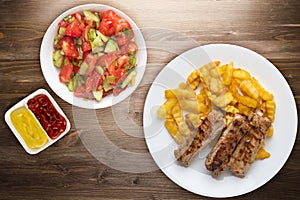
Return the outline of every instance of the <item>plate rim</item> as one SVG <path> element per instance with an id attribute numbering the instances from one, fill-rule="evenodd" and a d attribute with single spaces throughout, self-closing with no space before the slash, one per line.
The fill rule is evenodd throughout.
<path id="1" fill-rule="evenodd" d="M 177 56 L 166 64 L 157 75 L 153 81 L 154 83 L 163 70 L 167 68 L 169 64 L 179 57 L 184 55 L 196 49 L 200 48 L 205 50 L 205 48 L 226 47 L 233 48 L 237 48 L 255 55 L 262 59 L 270 65 L 284 82 L 288 88 L 288 92 L 292 97 L 292 105 L 295 109 L 293 110 L 294 116 L 293 116 L 296 120 L 293 129 L 296 133 L 293 133 L 292 144 L 289 146 L 288 153 L 284 158 L 282 162 L 273 172 L 273 174 L 258 184 L 254 185 L 250 188 L 246 188 L 242 191 L 236 192 L 231 195 L 212 195 L 211 193 L 203 192 L 196 191 L 194 188 L 190 188 L 187 184 L 181 182 L 170 172 L 168 170 L 170 166 L 164 168 L 160 168 L 160 167 L 156 160 L 149 149 L 153 149 L 149 146 L 149 142 L 147 139 L 145 126 L 144 129 L 144 133 L 147 146 L 150 153 L 153 159 L 161 171 L 172 181 L 184 189 L 196 194 L 209 197 L 221 198 L 238 196 L 249 193 L 259 188 L 268 182 L 277 175 L 279 171 L 283 168 L 290 156 L 294 147 L 297 136 L 298 124 L 297 117 L 298 119 L 297 107 L 293 92 L 289 84 L 285 78 L 281 73 L 278 68 L 277 68 L 267 59 L 258 53 L 253 50 L 238 45 L 222 43 L 218 43 L 214 44 L 208 44 L 196 47 L 188 50 L 184 52 Z M 152 84 L 147 94 L 145 103 L 144 108 L 144 113 L 146 108 L 147 102 L 149 99 L 148 95 L 153 88 L 153 84 Z M 143 124 L 146 124 L 145 120 L 144 114 L 143 118 Z M 174 164 L 170 165 L 173 166 Z"/>

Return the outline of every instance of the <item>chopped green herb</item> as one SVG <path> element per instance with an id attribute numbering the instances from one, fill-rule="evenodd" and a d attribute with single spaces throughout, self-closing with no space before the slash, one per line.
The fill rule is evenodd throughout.
<path id="1" fill-rule="evenodd" d="M 124 68 L 126 72 L 129 72 L 131 68 L 131 66 L 125 66 Z"/>
<path id="2" fill-rule="evenodd" d="M 124 34 L 129 36 L 130 34 L 131 36 L 131 30 L 130 30 L 127 28 L 126 27 L 123 31 Z"/>
<path id="3" fill-rule="evenodd" d="M 135 55 L 130 54 L 129 56 L 130 60 L 129 61 L 131 65 L 136 66 L 136 59 Z"/>

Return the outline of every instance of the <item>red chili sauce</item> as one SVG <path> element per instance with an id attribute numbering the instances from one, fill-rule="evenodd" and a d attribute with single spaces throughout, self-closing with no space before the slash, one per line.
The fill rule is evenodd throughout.
<path id="1" fill-rule="evenodd" d="M 38 95 L 33 98 L 28 100 L 27 104 L 29 109 L 33 112 L 35 116 L 38 120 L 50 138 L 53 139 L 57 138 L 60 134 L 66 130 L 66 119 L 56 110 L 54 106 L 50 100 L 46 95 L 42 94 Z"/>

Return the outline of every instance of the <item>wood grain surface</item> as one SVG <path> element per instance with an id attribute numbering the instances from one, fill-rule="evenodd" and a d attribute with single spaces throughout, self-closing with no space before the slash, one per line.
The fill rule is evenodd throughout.
<path id="1" fill-rule="evenodd" d="M 111 108 L 102 109 L 94 112 L 103 131 L 108 139 L 121 150 L 147 155 L 148 151 L 143 134 L 142 128 L 143 108 L 147 93 L 154 79 L 164 66 L 179 54 L 193 47 L 213 43 L 226 43 L 239 45 L 254 50 L 268 59 L 278 68 L 288 82 L 293 92 L 298 109 L 300 102 L 300 1 L 295 0 L 285 1 L 276 0 L 254 1 L 240 1 L 228 0 L 222 1 L 180 0 L 176 1 L 168 0 L 163 1 L 137 0 L 115 1 L 90 1 L 78 0 L 74 1 L 58 0 L 54 1 L 22 0 L 1 0 L 0 7 L 0 113 L 2 117 L 0 124 L 0 199 L 160 199 L 207 199 L 207 197 L 197 195 L 183 189 L 171 181 L 158 169 L 142 173 L 132 173 L 112 168 L 110 164 L 104 164 L 97 159 L 89 152 L 84 144 L 84 138 L 88 137 L 89 132 L 75 127 L 74 114 L 87 112 L 73 107 L 58 97 L 48 86 L 41 71 L 39 57 L 40 46 L 44 34 L 49 26 L 56 17 L 66 10 L 75 6 L 88 3 L 100 3 L 116 7 L 130 16 L 142 30 L 147 44 L 148 62 L 145 75 L 139 88 L 125 101 L 129 102 L 122 111 L 122 105 Z M 24 97 L 39 88 L 45 88 L 51 93 L 71 121 L 72 127 L 69 133 L 62 139 L 46 150 L 35 156 L 28 155 L 23 149 L 4 121 L 4 113 L 12 106 Z M 299 186 L 300 174 L 300 162 L 299 133 L 293 149 L 287 162 L 277 175 L 266 184 L 253 192 L 237 197 L 239 199 L 298 199 L 300 192 Z M 115 117 L 132 122 L 135 125 L 124 130 L 114 121 Z M 156 166 L 150 156 L 144 164 L 151 167 Z M 116 109 L 121 110 L 125 116 L 115 116 Z M 81 114 L 82 120 L 89 120 L 88 111 L 87 114 Z M 160 34 L 168 31 L 176 34 Z"/>

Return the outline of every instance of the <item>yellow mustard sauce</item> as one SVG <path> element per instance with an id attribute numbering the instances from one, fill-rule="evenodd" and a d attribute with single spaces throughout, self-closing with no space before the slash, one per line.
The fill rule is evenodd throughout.
<path id="1" fill-rule="evenodd" d="M 48 141 L 48 139 L 45 132 L 42 128 L 29 110 L 24 106 L 23 106 L 11 112 L 11 113 L 10 117 L 13 125 L 19 133 L 25 142 L 28 147 L 32 149 L 36 149 L 41 147 L 45 145 Z"/>

